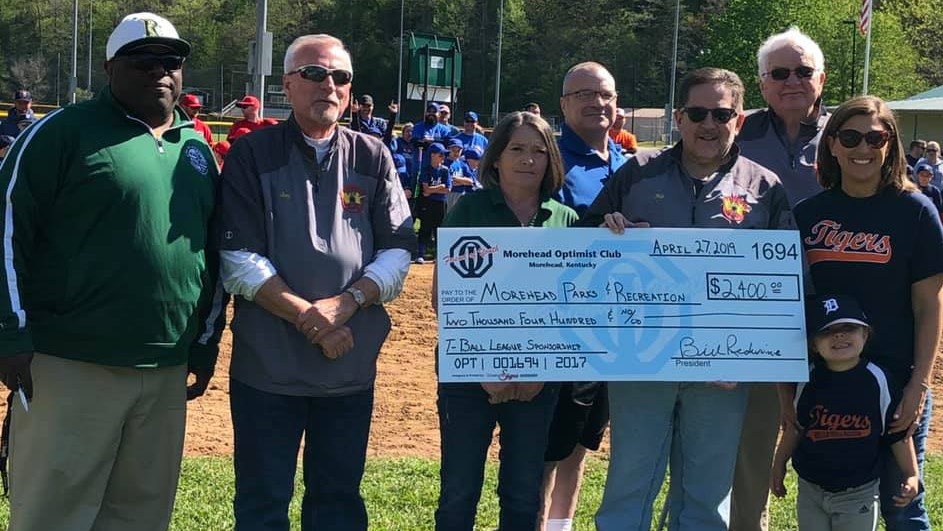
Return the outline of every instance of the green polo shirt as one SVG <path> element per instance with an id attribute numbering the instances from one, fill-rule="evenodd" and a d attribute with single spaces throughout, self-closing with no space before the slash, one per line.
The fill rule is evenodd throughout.
<path id="1" fill-rule="evenodd" d="M 506 203 L 503 194 L 499 188 L 487 188 L 478 192 L 464 195 L 448 213 L 441 226 L 446 227 L 521 227 L 520 221 Z M 536 219 L 531 226 L 538 227 L 567 227 L 573 225 L 579 217 L 573 209 L 549 197 L 542 197 L 540 206 Z"/>

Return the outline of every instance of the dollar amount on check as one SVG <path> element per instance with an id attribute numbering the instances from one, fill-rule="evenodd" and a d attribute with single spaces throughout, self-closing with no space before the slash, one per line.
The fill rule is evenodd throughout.
<path id="1" fill-rule="evenodd" d="M 801 269 L 801 247 L 797 231 L 698 229 L 631 229 L 618 236 L 603 228 L 447 228 L 438 230 L 437 280 L 439 347 L 439 378 L 441 382 L 524 381 L 614 381 L 621 380 L 778 382 L 806 380 L 808 375 Z"/>

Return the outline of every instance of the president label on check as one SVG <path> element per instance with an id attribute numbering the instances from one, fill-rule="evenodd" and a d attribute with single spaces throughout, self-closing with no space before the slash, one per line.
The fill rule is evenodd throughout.
<path id="1" fill-rule="evenodd" d="M 804 328 L 800 245 L 796 231 L 705 229 L 633 229 L 619 236 L 606 229 L 555 229 L 453 228 L 439 230 L 438 300 L 440 349 L 440 381 L 591 381 L 595 380 L 706 381 L 805 381 L 808 374 Z"/>

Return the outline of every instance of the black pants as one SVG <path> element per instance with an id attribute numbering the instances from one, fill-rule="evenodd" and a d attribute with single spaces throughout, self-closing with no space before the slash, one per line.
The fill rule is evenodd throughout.
<path id="1" fill-rule="evenodd" d="M 427 249 L 433 247 L 433 237 L 437 228 L 441 225 L 446 209 L 446 202 L 433 200 L 424 197 L 423 202 L 423 210 L 419 234 L 419 257 L 423 256 Z"/>

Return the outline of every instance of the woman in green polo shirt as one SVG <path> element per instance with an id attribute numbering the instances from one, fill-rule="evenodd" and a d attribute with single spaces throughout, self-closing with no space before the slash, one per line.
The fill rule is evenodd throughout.
<path id="1" fill-rule="evenodd" d="M 536 382 L 496 383 L 440 383 L 438 387 L 438 407 L 441 437 L 441 493 L 435 517 L 437 531 L 471 531 L 474 527 L 477 506 L 481 492 L 485 462 L 496 422 L 500 427 L 500 466 L 498 492 L 501 507 L 499 530 L 535 529 L 539 511 L 547 437 L 556 403 L 559 384 Z M 441 227 L 565 227 L 577 222 L 575 211 L 553 199 L 563 182 L 564 170 L 561 156 L 549 125 L 537 115 L 514 111 L 496 126 L 479 167 L 479 178 L 485 189 L 463 196 L 447 215 Z"/>

